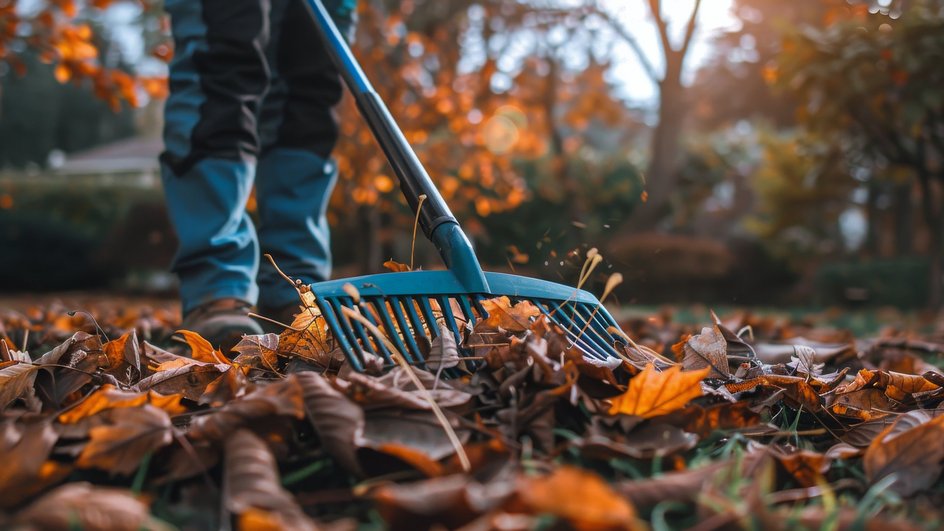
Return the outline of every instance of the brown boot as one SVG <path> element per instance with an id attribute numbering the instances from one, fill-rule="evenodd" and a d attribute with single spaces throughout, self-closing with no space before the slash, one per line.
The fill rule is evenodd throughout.
<path id="1" fill-rule="evenodd" d="M 223 298 L 200 305 L 187 313 L 180 327 L 198 333 L 226 355 L 240 341 L 243 335 L 256 335 L 264 332 L 256 321 L 247 315 L 253 307 L 247 302 L 233 298 Z"/>

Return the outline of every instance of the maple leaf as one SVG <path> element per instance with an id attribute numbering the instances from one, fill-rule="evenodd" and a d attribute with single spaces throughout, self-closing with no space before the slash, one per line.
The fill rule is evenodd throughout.
<path id="1" fill-rule="evenodd" d="M 529 301 L 521 301 L 513 305 L 507 295 L 482 301 L 482 306 L 488 314 L 488 318 L 476 324 L 476 329 L 501 329 L 512 332 L 524 332 L 530 328 L 532 318 L 541 315 L 541 310 Z"/>
<path id="2" fill-rule="evenodd" d="M 702 395 L 701 382 L 710 372 L 709 368 L 693 371 L 682 371 L 681 367 L 676 365 L 662 372 L 657 371 L 652 364 L 647 364 L 645 369 L 631 379 L 627 391 L 611 400 L 610 414 L 637 415 L 645 419 L 669 413 L 682 408 L 691 400 Z"/>

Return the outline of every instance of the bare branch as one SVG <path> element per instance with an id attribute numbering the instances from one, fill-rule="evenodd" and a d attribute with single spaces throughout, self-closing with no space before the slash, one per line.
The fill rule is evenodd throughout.
<path id="1" fill-rule="evenodd" d="M 694 34 L 696 27 L 696 20 L 701 4 L 701 0 L 696 0 L 691 13 L 687 24 L 685 36 L 679 52 L 684 56 L 687 52 Z"/>
<path id="2" fill-rule="evenodd" d="M 667 22 L 663 16 L 661 9 L 661 0 L 649 0 L 648 4 L 652 15 L 658 30 L 663 49 L 664 54 L 667 58 L 671 52 L 675 51 L 671 44 L 668 34 Z"/>
<path id="3" fill-rule="evenodd" d="M 609 13 L 599 6 L 595 6 L 594 12 L 627 44 L 634 53 L 645 71 L 652 81 L 657 84 L 661 82 L 661 77 L 654 66 L 644 52 L 635 37 L 617 20 Z"/>

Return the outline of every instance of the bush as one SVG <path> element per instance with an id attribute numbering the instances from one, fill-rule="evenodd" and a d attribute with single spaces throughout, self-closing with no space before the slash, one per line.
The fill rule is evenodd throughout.
<path id="1" fill-rule="evenodd" d="M 930 273 L 930 261 L 924 257 L 899 257 L 901 258 L 877 259 L 865 261 L 841 262 L 825 265 L 817 272 L 814 282 L 819 302 L 823 304 L 846 304 L 850 303 L 874 305 L 885 305 L 903 308 L 915 308 L 925 306 L 928 300 L 928 281 Z"/>

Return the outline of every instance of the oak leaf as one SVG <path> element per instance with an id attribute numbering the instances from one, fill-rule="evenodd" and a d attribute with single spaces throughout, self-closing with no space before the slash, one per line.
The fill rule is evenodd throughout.
<path id="1" fill-rule="evenodd" d="M 610 414 L 637 415 L 645 419 L 669 413 L 682 408 L 691 400 L 702 395 L 701 382 L 710 372 L 710 368 L 693 371 L 682 371 L 681 367 L 676 365 L 662 372 L 656 371 L 652 364 L 647 364 L 644 370 L 630 380 L 627 391 L 611 400 Z"/>

